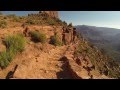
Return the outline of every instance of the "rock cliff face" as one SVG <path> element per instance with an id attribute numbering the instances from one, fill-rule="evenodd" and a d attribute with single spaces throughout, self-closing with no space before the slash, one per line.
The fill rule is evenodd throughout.
<path id="1" fill-rule="evenodd" d="M 62 39 L 63 41 L 66 45 L 76 41 L 77 37 L 77 35 L 75 29 L 76 28 L 70 27 L 63 27 L 63 35 L 62 33 L 63 37 Z"/>

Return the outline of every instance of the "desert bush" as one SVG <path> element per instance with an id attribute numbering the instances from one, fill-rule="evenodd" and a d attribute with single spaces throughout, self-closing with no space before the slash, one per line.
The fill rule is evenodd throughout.
<path id="1" fill-rule="evenodd" d="M 10 36 L 6 37 L 4 41 L 4 43 L 6 46 L 7 50 L 13 50 L 13 52 L 22 52 L 24 49 L 26 41 L 24 37 L 22 35 L 16 34 L 18 35 Z"/>
<path id="2" fill-rule="evenodd" d="M 78 47 L 78 48 L 74 53 L 75 56 L 79 56 L 79 53 L 80 55 L 83 51 L 84 50 L 80 47 Z"/>
<path id="3" fill-rule="evenodd" d="M 0 55 L 0 67 L 3 68 L 7 67 L 9 65 L 9 61 L 8 54 L 7 52 L 2 52 Z"/>
<path id="4" fill-rule="evenodd" d="M 89 53 L 87 54 L 91 53 L 91 49 L 90 48 L 87 48 L 85 49 L 86 53 Z"/>
<path id="5" fill-rule="evenodd" d="M 30 34 L 32 38 L 32 39 L 34 42 L 38 42 L 45 43 L 47 39 L 46 40 L 46 35 L 42 33 L 40 33 L 36 31 L 31 31 Z"/>
<path id="6" fill-rule="evenodd" d="M 30 19 L 29 19 L 25 22 L 28 24 L 32 25 L 36 24 L 34 20 Z"/>
<path id="7" fill-rule="evenodd" d="M 77 32 L 77 36 L 80 40 L 81 39 L 83 38 L 80 32 Z"/>
<path id="8" fill-rule="evenodd" d="M 49 25 L 55 25 L 57 23 L 53 20 L 55 19 L 48 19 L 47 21 Z"/>
<path id="9" fill-rule="evenodd" d="M 76 55 L 74 56 L 79 56 L 80 53 L 81 55 L 84 51 L 86 54 L 91 52 L 90 48 L 86 46 L 82 41 L 77 47 L 77 48 L 74 53 Z"/>
<path id="10" fill-rule="evenodd" d="M 31 25 L 39 25 L 43 24 L 46 20 L 43 20 L 43 17 L 39 16 L 30 16 L 26 17 L 23 17 L 27 20 L 26 21 L 25 23 Z M 24 19 L 23 18 L 23 20 L 24 20 Z"/>
<path id="11" fill-rule="evenodd" d="M 13 18 L 17 16 L 14 14 L 10 14 L 6 16 L 9 18 Z"/>
<path id="12" fill-rule="evenodd" d="M 84 52 L 83 51 L 82 45 L 79 45 L 78 48 L 78 52 L 80 53 Z"/>
<path id="13" fill-rule="evenodd" d="M 55 35 L 51 37 L 50 44 L 52 44 L 56 46 L 61 46 L 62 44 L 62 42 L 58 39 L 58 35 L 56 33 Z"/>
<path id="14" fill-rule="evenodd" d="M 14 14 L 10 14 L 5 17 L 8 18 L 9 18 L 16 22 L 20 22 L 21 21 L 19 16 L 17 16 Z"/>
<path id="15" fill-rule="evenodd" d="M 18 35 L 11 36 L 7 36 L 3 42 L 5 45 L 7 49 L 7 50 L 1 53 L 0 56 L 0 67 L 2 68 L 6 68 L 13 59 L 17 53 L 22 52 L 24 49 L 26 41 L 22 35 L 16 34 Z"/>
<path id="16" fill-rule="evenodd" d="M 26 18 L 26 16 L 19 16 L 19 19 L 25 20 Z"/>
<path id="17" fill-rule="evenodd" d="M 7 22 L 3 20 L 1 21 L 0 22 L 0 28 L 6 28 L 7 26 Z"/>
<path id="18" fill-rule="evenodd" d="M 13 52 L 10 51 L 8 52 L 5 51 L 1 53 L 0 56 L 0 67 L 2 68 L 6 68 L 12 60 L 14 57 L 15 56 Z"/>
<path id="19" fill-rule="evenodd" d="M 19 16 L 18 18 L 17 16 L 13 18 L 13 21 L 18 22 L 22 21 L 21 20 Z"/>
<path id="20" fill-rule="evenodd" d="M 62 20 L 58 19 L 59 18 L 54 18 L 55 21 L 61 23 L 62 23 Z"/>

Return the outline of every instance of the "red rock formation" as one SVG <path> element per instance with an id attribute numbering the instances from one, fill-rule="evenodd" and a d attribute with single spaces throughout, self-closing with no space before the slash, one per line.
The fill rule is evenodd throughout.
<path id="1" fill-rule="evenodd" d="M 65 41 L 65 44 L 69 44 L 75 41 L 77 37 L 76 36 L 75 32 L 77 32 L 73 29 L 75 28 L 71 28 L 67 27 L 65 28 L 64 26 L 63 31 L 63 38 L 62 39 L 64 43 Z"/>
<path id="2" fill-rule="evenodd" d="M 55 18 L 59 18 L 58 13 L 57 11 L 41 11 L 38 13 L 44 13 L 48 14 L 48 16 Z"/>
<path id="3" fill-rule="evenodd" d="M 56 11 L 39 11 L 39 13 L 37 14 L 28 14 L 28 16 L 34 16 L 32 17 L 37 16 L 38 17 L 42 15 L 43 16 L 48 16 L 54 18 L 59 18 L 58 12 Z"/>

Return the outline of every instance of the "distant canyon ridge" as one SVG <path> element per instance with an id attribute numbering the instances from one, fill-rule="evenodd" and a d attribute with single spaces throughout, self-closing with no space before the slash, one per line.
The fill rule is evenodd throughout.
<path id="1" fill-rule="evenodd" d="M 118 61 L 120 61 L 120 47 L 119 49 L 120 43 L 120 29 L 111 28 L 103 27 L 90 26 L 86 25 L 77 25 L 79 26 L 75 26 L 77 31 L 81 33 L 83 37 L 92 43 L 96 46 L 101 49 L 115 60 Z"/>

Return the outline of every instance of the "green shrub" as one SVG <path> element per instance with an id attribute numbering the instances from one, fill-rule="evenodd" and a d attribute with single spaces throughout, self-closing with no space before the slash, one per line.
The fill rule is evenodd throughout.
<path id="1" fill-rule="evenodd" d="M 13 21 L 18 22 L 22 21 L 21 20 L 19 16 L 18 18 L 17 16 L 13 18 Z"/>
<path id="2" fill-rule="evenodd" d="M 79 53 L 80 55 L 83 51 L 82 48 L 78 48 L 80 49 L 77 49 L 74 53 L 75 56 L 79 56 Z"/>
<path id="3" fill-rule="evenodd" d="M 1 53 L 0 56 L 0 67 L 2 68 L 6 68 L 12 60 L 13 59 L 15 55 L 14 56 L 13 52 L 9 51 L 11 52 L 7 52 L 5 51 Z"/>
<path id="4" fill-rule="evenodd" d="M 29 19 L 25 22 L 28 24 L 32 25 L 36 24 L 35 21 L 36 20 Z"/>
<path id="5" fill-rule="evenodd" d="M 7 26 L 7 22 L 3 20 L 1 21 L 0 22 L 0 28 L 6 28 Z"/>
<path id="6" fill-rule="evenodd" d="M 83 52 L 83 48 L 81 47 L 84 45 L 79 45 L 78 48 L 78 52 L 81 53 Z"/>
<path id="7" fill-rule="evenodd" d="M 17 35 L 11 36 L 6 37 L 4 43 L 6 46 L 8 51 L 9 50 L 13 49 L 14 52 L 19 52 L 23 51 L 25 46 L 25 42 L 26 42 L 23 36 L 18 34 Z"/>
<path id="8" fill-rule="evenodd" d="M 88 50 L 86 49 L 84 50 L 83 48 L 85 45 L 82 42 L 77 46 L 77 48 L 74 53 L 75 56 L 79 56 L 81 53 L 85 52 L 85 50 Z M 86 52 L 87 52 L 87 51 Z"/>
<path id="9" fill-rule="evenodd" d="M 48 24 L 51 25 L 55 25 L 57 23 L 52 19 L 48 19 Z"/>
<path id="10" fill-rule="evenodd" d="M 20 17 L 15 15 L 16 14 L 11 14 L 7 15 L 7 17 L 12 19 L 12 20 L 16 22 L 20 22 Z"/>
<path id="11" fill-rule="evenodd" d="M 10 14 L 6 16 L 9 18 L 13 18 L 17 16 L 14 14 Z"/>
<path id="12" fill-rule="evenodd" d="M 9 65 L 9 61 L 8 54 L 7 52 L 2 52 L 0 55 L 0 64 L 1 68 L 4 68 L 8 66 Z"/>
<path id="13" fill-rule="evenodd" d="M 62 42 L 58 39 L 58 35 L 57 34 L 53 36 L 52 35 L 50 42 L 50 44 L 52 44 L 56 46 L 61 46 L 62 44 Z"/>
<path id="14" fill-rule="evenodd" d="M 38 31 L 31 31 L 30 33 L 33 41 L 36 42 L 38 42 L 45 43 L 47 39 L 45 34 L 37 32 Z"/>
<path id="15" fill-rule="evenodd" d="M 22 52 L 24 49 L 26 41 L 23 36 L 23 35 L 16 34 L 18 35 L 10 36 L 6 37 L 4 41 L 4 43 L 6 46 L 6 48 L 7 50 L 1 53 L 0 56 L 0 67 L 2 68 L 6 68 L 13 59 L 18 52 Z"/>

